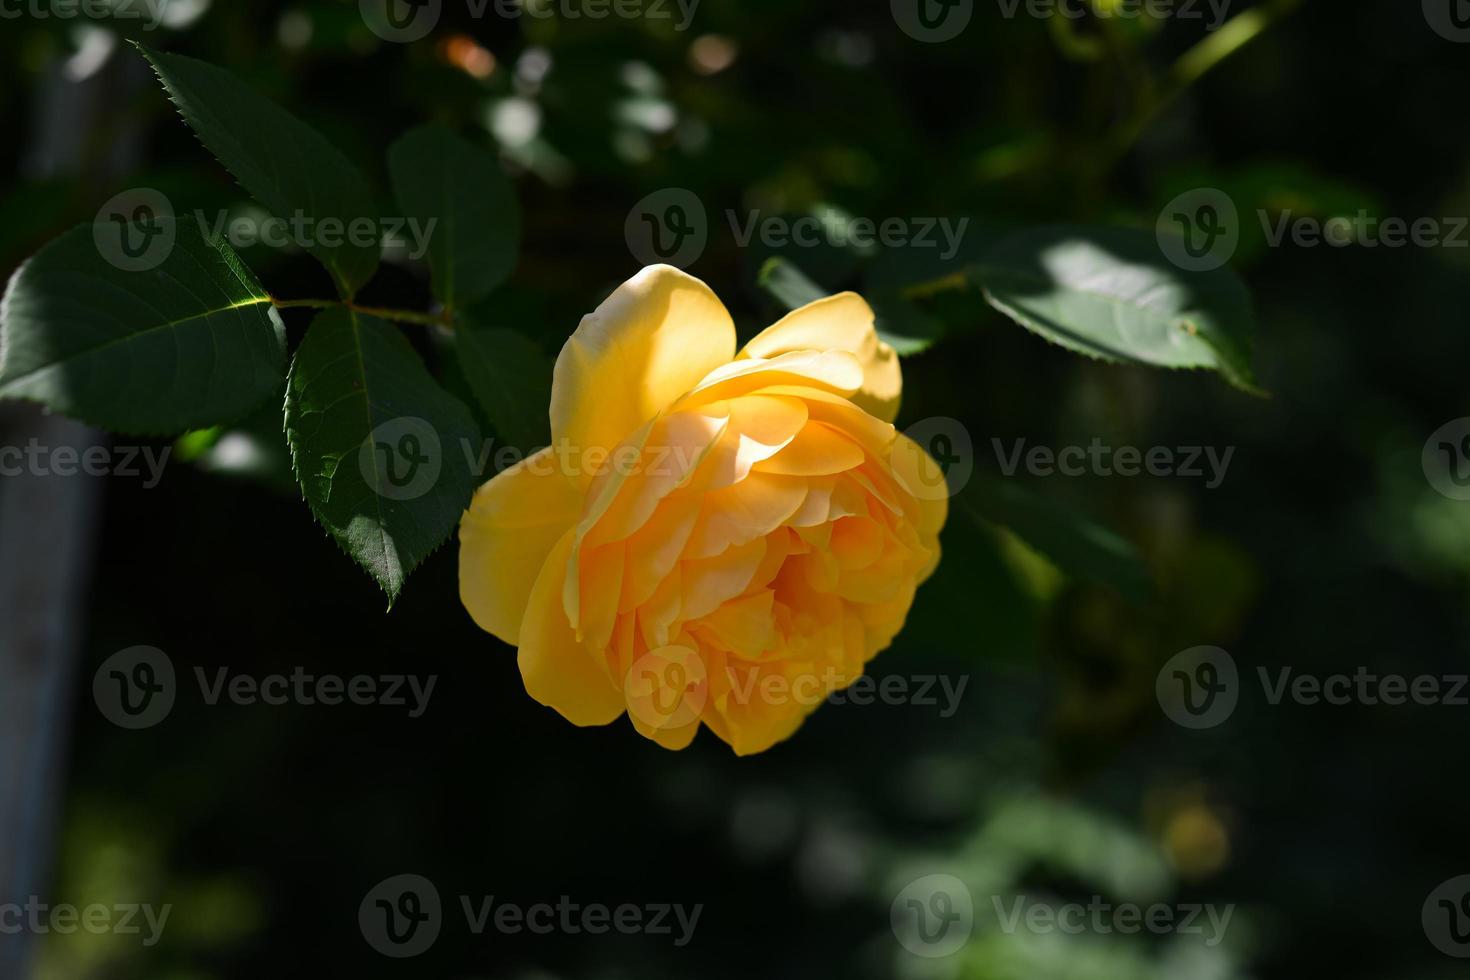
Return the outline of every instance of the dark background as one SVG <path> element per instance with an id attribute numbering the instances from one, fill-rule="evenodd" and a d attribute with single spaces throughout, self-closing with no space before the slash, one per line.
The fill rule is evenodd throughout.
<path id="1" fill-rule="evenodd" d="M 827 202 L 868 217 L 974 216 L 976 228 L 1058 220 L 1152 225 L 1162 204 L 1191 186 L 1226 189 L 1248 226 L 1234 264 L 1256 296 L 1258 399 L 1209 375 L 1094 364 L 1043 343 L 966 293 L 933 303 L 947 339 L 905 362 L 904 424 L 937 414 L 961 419 L 974 439 L 977 469 L 999 477 L 991 442 L 1236 447 L 1222 486 L 1181 478 L 1015 478 L 1117 530 L 1143 555 L 1154 589 L 1141 601 L 1058 570 L 1003 530 L 951 516 L 944 563 L 876 674 L 969 676 L 957 716 L 919 705 L 824 706 L 790 742 L 743 760 L 706 732 L 684 753 L 665 753 L 623 723 L 580 731 L 524 695 L 511 650 L 475 628 L 459 604 L 452 542 L 416 572 L 395 609 L 319 530 L 291 485 L 174 459 L 157 489 L 109 478 L 89 593 L 53 884 L 56 901 L 172 903 L 175 910 L 157 947 L 124 936 L 43 936 L 40 977 L 181 980 L 302 976 L 505 978 L 956 977 L 990 980 L 1462 977 L 1424 935 L 1419 910 L 1435 886 L 1470 869 L 1464 834 L 1466 707 L 1267 704 L 1255 667 L 1313 673 L 1465 674 L 1470 505 L 1437 495 L 1420 470 L 1420 448 L 1435 429 L 1465 413 L 1467 248 L 1266 247 L 1254 214 L 1470 215 L 1470 47 L 1437 36 L 1416 1 L 1310 1 L 1187 90 L 1111 165 L 1106 149 L 1129 111 L 1128 80 L 1166 68 L 1205 34 L 1199 20 L 1104 34 L 1088 19 L 1076 31 L 1104 51 L 1095 61 L 1067 54 L 1048 23 L 979 0 L 966 33 L 946 44 L 920 44 L 897 28 L 886 3 L 703 0 L 687 33 L 653 20 L 472 19 L 453 1 L 434 35 L 414 45 L 382 44 L 363 28 L 356 3 L 214 2 L 186 27 L 135 37 L 227 67 L 328 134 L 387 191 L 382 153 L 403 130 L 432 118 L 489 144 L 492 107 L 513 95 L 540 108 L 539 143 L 509 152 L 526 221 L 521 265 L 486 309 L 554 354 L 582 314 L 638 267 L 622 235 L 629 208 L 661 187 L 691 188 L 712 214 L 711 245 L 689 270 L 712 284 L 748 335 L 778 312 L 754 284 L 763 255 L 731 240 L 724 209 L 796 213 Z M 0 266 L 12 266 L 125 187 L 157 186 L 188 208 L 238 207 L 245 198 L 176 116 L 135 53 L 121 44 L 100 69 L 99 111 L 76 117 L 76 153 L 64 167 L 37 160 L 35 134 L 47 126 L 43 78 L 80 48 L 77 24 L 25 17 L 0 23 Z M 1211 948 L 1188 936 L 1008 935 L 996 928 L 990 898 L 1238 905 L 1224 943 Z M 677 949 L 669 936 L 471 935 L 457 896 L 519 902 L 704 904 L 692 944 Z M 205 705 L 191 674 L 228 665 L 234 672 L 437 675 L 424 717 L 385 707 Z M 113 728 L 91 702 L 91 673 L 112 653 L 139 643 L 166 650 L 187 682 L 170 718 L 142 733 Z M 929 962 L 906 953 L 889 926 L 889 906 L 907 881 L 932 871 L 958 874 L 976 896 L 976 934 L 957 956 Z M 1153 694 L 1157 670 L 1178 651 L 1204 643 L 1229 649 L 1247 680 L 1238 711 L 1221 727 L 1192 733 L 1170 723 Z M 358 903 L 382 879 L 407 872 L 432 878 L 448 908 L 440 941 L 415 961 L 380 957 L 358 931 Z M 245 256 L 276 296 L 327 296 L 327 279 L 309 258 L 259 249 Z M 429 297 L 421 269 L 390 265 L 364 301 L 421 307 Z M 863 286 L 866 264 L 824 252 L 792 256 L 828 288 Z M 690 44 L 709 34 L 733 44 L 735 61 L 712 75 L 696 69 Z M 513 80 L 530 49 L 552 58 L 539 85 Z M 434 368 L 453 374 L 429 338 L 415 337 Z M 254 427 L 265 449 L 282 449 L 268 420 Z M 671 132 L 639 125 L 674 111 Z"/>

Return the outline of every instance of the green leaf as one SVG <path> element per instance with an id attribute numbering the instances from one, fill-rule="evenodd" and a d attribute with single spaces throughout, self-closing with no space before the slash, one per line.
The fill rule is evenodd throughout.
<path id="1" fill-rule="evenodd" d="M 812 280 L 793 263 L 785 258 L 772 257 L 763 264 L 757 276 L 757 285 L 768 292 L 789 310 L 794 310 L 831 294 Z"/>
<path id="2" fill-rule="evenodd" d="M 981 523 L 951 520 L 942 533 L 943 558 L 931 578 L 920 587 L 904 628 L 895 642 L 899 649 L 910 651 L 958 650 L 992 662 L 1027 663 L 1035 659 L 1041 604 L 1002 555 L 999 530 Z M 974 643 L 953 644 L 953 624 L 959 622 L 984 623 Z"/>
<path id="3" fill-rule="evenodd" d="M 295 356 L 288 379 L 285 424 L 296 477 L 317 519 L 340 546 L 373 576 L 394 602 L 408 574 L 448 537 L 468 505 L 476 485 L 474 461 L 481 445 L 477 428 L 468 408 L 439 388 L 405 338 L 384 320 L 336 307 L 316 317 Z"/>
<path id="4" fill-rule="evenodd" d="M 404 218 L 417 220 L 428 233 L 428 254 L 434 295 L 447 306 L 458 308 L 485 296 L 509 276 L 516 263 L 519 249 L 520 217 L 514 190 L 496 155 L 438 126 L 427 126 L 412 130 L 389 149 L 389 164 L 395 196 Z"/>
<path id="5" fill-rule="evenodd" d="M 1070 575 L 1115 589 L 1127 598 L 1140 603 L 1150 595 L 1153 588 L 1148 571 L 1131 543 L 1084 515 L 1056 501 L 1037 495 L 1009 481 L 982 478 L 976 475 L 955 501 L 958 510 L 979 524 L 993 523 L 1006 527 Z"/>
<path id="6" fill-rule="evenodd" d="M 875 310 L 877 331 L 881 340 L 889 344 L 901 358 L 924 352 L 944 335 L 944 323 L 896 291 L 870 293 L 866 297 Z"/>
<path id="7" fill-rule="evenodd" d="M 550 444 L 549 407 L 553 365 L 549 358 L 528 338 L 511 330 L 487 328 L 461 319 L 452 334 L 455 351 L 460 368 L 474 396 L 489 418 L 502 442 L 526 452 Z"/>
<path id="8" fill-rule="evenodd" d="M 173 102 L 204 144 L 256 199 L 276 217 L 293 225 L 301 220 L 303 247 L 328 269 L 341 296 L 349 298 L 374 275 L 379 259 L 377 211 L 365 177 L 320 133 L 245 85 L 230 72 L 191 58 L 155 51 L 139 45 Z"/>
<path id="9" fill-rule="evenodd" d="M 36 400 L 52 409 L 117 432 L 172 435 L 187 430 L 235 420 L 280 389 L 285 369 L 285 332 L 265 290 L 225 242 L 208 242 L 195 222 L 156 217 L 148 224 L 143 267 L 131 272 L 109 258 L 104 236 L 120 232 L 103 224 L 79 226 L 49 244 L 14 273 L 0 307 L 0 396 Z M 130 225 L 122 231 L 130 236 L 145 229 Z"/>
<path id="10" fill-rule="evenodd" d="M 1249 294 L 1240 279 L 1226 267 L 1200 273 L 1177 268 L 1165 259 L 1153 233 L 1123 228 L 1052 226 L 1027 230 L 998 243 L 977 269 L 988 302 L 1028 329 L 1071 350 L 1100 359 L 1175 368 L 1213 368 L 1242 390 L 1256 391 L 1249 362 L 1253 318 Z"/>

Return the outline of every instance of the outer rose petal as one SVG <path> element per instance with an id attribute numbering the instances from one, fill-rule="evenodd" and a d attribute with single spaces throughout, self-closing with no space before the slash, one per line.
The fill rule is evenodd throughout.
<path id="1" fill-rule="evenodd" d="M 712 291 L 702 282 L 668 265 L 647 267 L 622 285 L 581 323 L 561 351 L 555 366 L 550 412 L 553 441 L 584 450 L 592 446 L 611 450 L 695 385 L 710 371 L 732 359 L 736 343 L 732 318 Z M 593 476 L 585 471 L 579 478 L 585 486 Z"/>
<path id="2" fill-rule="evenodd" d="M 551 549 L 561 535 L 578 520 L 583 498 L 575 484 L 563 473 L 549 447 L 503 471 L 479 488 L 461 521 L 459 571 L 461 600 L 477 625 L 513 646 L 519 644 L 522 618 L 534 583 Z"/>
<path id="3" fill-rule="evenodd" d="M 605 725 L 616 719 L 625 709 L 624 698 L 611 681 L 609 673 L 594 654 L 577 641 L 564 611 L 561 597 L 574 535 L 570 528 L 555 543 L 531 590 L 521 631 L 518 661 L 526 690 L 535 700 L 556 710 L 574 724 L 581 726 Z"/>
<path id="4" fill-rule="evenodd" d="M 935 539 L 947 520 L 950 494 L 943 469 L 925 449 L 905 434 L 899 433 L 891 449 L 890 462 L 892 474 L 898 481 L 917 501 L 920 515 L 917 526 L 922 537 L 927 540 Z"/>
<path id="5" fill-rule="evenodd" d="M 874 313 L 866 301 L 856 293 L 846 292 L 815 301 L 794 311 L 752 339 L 740 353 L 739 357 L 771 358 L 784 353 L 803 350 L 844 350 L 856 355 L 862 365 L 864 377 L 862 389 L 851 400 L 876 417 L 891 422 L 897 415 L 902 387 L 901 370 L 896 352 L 877 337 Z"/>

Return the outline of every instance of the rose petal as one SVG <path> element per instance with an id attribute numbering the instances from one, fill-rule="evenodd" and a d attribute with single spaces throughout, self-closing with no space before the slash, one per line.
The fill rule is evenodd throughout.
<path id="1" fill-rule="evenodd" d="M 685 558 L 703 558 L 715 556 L 730 548 L 769 534 L 791 517 L 807 498 L 806 482 L 800 478 L 757 472 L 753 472 L 740 483 L 703 495 L 700 518 L 684 550 Z"/>
<path id="2" fill-rule="evenodd" d="M 747 587 L 760 565 L 766 549 L 766 542 L 762 537 L 743 545 L 734 547 L 713 558 L 682 561 L 682 618 L 687 622 L 709 614 L 726 601 L 741 594 Z"/>
<path id="3" fill-rule="evenodd" d="M 848 396 L 859 390 L 863 382 L 862 367 L 856 356 L 844 351 L 797 351 L 782 354 L 770 359 L 747 359 L 731 362 L 709 372 L 678 404 L 691 406 L 748 395 L 772 387 L 788 387 L 807 388 Z"/>
<path id="4" fill-rule="evenodd" d="M 500 473 L 479 488 L 461 521 L 459 565 L 460 595 L 464 605 L 478 626 L 514 646 L 519 643 L 521 624 L 532 588 L 555 542 L 576 521 L 582 502 L 577 486 L 562 473 L 549 449 L 544 449 Z"/>
<path id="5" fill-rule="evenodd" d="M 562 349 L 555 366 L 550 413 L 553 442 L 565 441 L 581 450 L 597 447 L 610 450 L 696 385 L 707 374 L 732 359 L 736 334 L 729 313 L 704 283 L 668 265 L 646 267 L 620 287 L 581 323 Z M 586 472 L 580 477 L 584 485 L 592 479 Z"/>
<path id="6" fill-rule="evenodd" d="M 863 298 L 851 291 L 818 300 L 792 312 L 751 340 L 739 354 L 739 358 L 770 358 L 793 351 L 814 350 L 820 351 L 843 350 L 856 355 L 863 372 L 862 389 L 853 396 L 853 401 L 870 414 L 890 423 L 897 415 L 902 388 L 901 368 L 895 351 L 877 337 L 874 312 Z"/>
<path id="7" fill-rule="evenodd" d="M 574 533 L 569 529 L 554 545 L 531 590 L 521 631 L 518 663 L 527 692 L 535 700 L 556 710 L 574 724 L 584 726 L 608 724 L 622 714 L 625 705 L 622 694 L 611 681 L 606 665 L 577 641 L 562 605 L 562 591 Z"/>
<path id="8" fill-rule="evenodd" d="M 784 449 L 770 458 L 755 464 L 755 468 L 762 472 L 807 477 L 827 476 L 844 472 L 855 468 L 864 462 L 865 456 L 860 446 L 851 439 L 825 424 L 813 422 L 807 425 L 799 435 Z"/>

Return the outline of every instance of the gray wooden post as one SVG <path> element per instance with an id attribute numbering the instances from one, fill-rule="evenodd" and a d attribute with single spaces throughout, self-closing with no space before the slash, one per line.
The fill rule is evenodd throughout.
<path id="1" fill-rule="evenodd" d="M 80 475 L 66 477 L 42 475 L 22 464 L 17 475 L 7 459 L 7 475 L 0 476 L 0 904 L 25 904 L 31 896 L 44 894 L 49 876 L 78 657 L 101 487 L 97 478 Z M 6 411 L 6 424 L 0 425 L 0 446 L 24 448 L 32 437 L 48 448 L 72 446 L 79 452 L 96 443 L 96 434 L 82 425 L 28 408 Z M 0 938 L 0 978 L 27 977 L 35 938 L 24 931 Z"/>
<path id="2" fill-rule="evenodd" d="M 76 671 L 85 623 L 86 595 L 95 552 L 96 526 L 105 477 L 48 475 L 43 467 L 23 459 L 16 473 L 13 452 L 5 459 L 7 474 L 0 476 L 0 904 L 26 904 L 33 895 L 48 901 L 71 708 L 78 695 Z M 68 176 L 111 183 L 130 168 L 140 146 L 135 126 L 115 129 L 102 157 L 88 162 L 82 158 L 100 123 L 146 81 L 147 72 L 119 46 L 102 69 L 82 79 L 60 59 L 51 65 L 37 88 L 33 104 L 34 126 L 24 163 L 28 177 Z M 99 432 L 24 403 L 0 406 L 0 447 L 26 448 L 32 441 L 51 450 L 68 445 L 80 453 L 100 442 Z M 30 977 L 36 937 L 23 932 L 0 937 L 0 979 Z"/>

